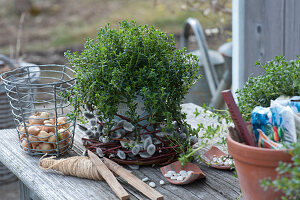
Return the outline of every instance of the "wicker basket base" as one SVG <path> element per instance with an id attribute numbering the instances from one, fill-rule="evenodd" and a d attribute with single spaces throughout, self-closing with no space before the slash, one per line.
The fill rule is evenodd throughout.
<path id="1" fill-rule="evenodd" d="M 160 153 L 156 152 L 152 157 L 148 158 L 142 158 L 138 156 L 135 158 L 121 159 L 116 157 L 112 157 L 108 154 L 104 154 L 105 157 L 108 157 L 114 161 L 120 164 L 133 165 L 164 165 L 168 164 L 172 162 L 178 157 L 178 154 L 174 149 L 170 148 Z M 111 145 L 103 143 L 99 143 L 99 141 L 89 139 L 85 138 L 82 138 L 83 142 L 83 144 L 87 150 L 89 150 L 93 152 L 95 152 L 97 147 L 101 146 L 105 146 L 111 148 L 113 148 L 120 145 L 121 144 L 117 144 L 111 143 Z"/>

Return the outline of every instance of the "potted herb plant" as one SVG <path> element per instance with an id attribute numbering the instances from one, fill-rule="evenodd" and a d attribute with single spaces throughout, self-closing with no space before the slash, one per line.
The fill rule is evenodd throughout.
<path id="1" fill-rule="evenodd" d="M 227 138 L 227 144 L 229 153 L 233 156 L 236 169 L 243 194 L 244 199 L 275 199 L 279 197 L 283 199 L 299 199 L 300 195 L 299 191 L 300 177 L 299 146 L 300 140 L 294 145 L 294 150 L 278 150 L 253 147 L 243 144 L 239 141 L 235 141 L 228 133 Z M 291 61 L 287 61 L 281 56 L 280 56 L 262 66 L 266 73 L 257 77 L 250 77 L 242 89 L 237 92 L 238 98 L 238 105 L 244 120 L 251 124 L 251 112 L 257 106 L 262 106 L 266 107 L 270 106 L 270 101 L 275 99 L 282 95 L 289 96 L 300 96 L 300 59 Z M 219 125 L 215 126 L 215 124 L 205 127 L 200 123 L 196 132 L 202 131 L 203 135 L 199 137 L 200 141 L 200 146 L 196 149 L 192 149 L 182 154 L 179 159 L 183 165 L 192 159 L 198 150 L 210 144 L 214 140 L 219 139 L 219 144 L 224 144 L 226 139 L 224 136 L 225 129 L 229 128 L 232 123 L 228 110 L 217 110 L 213 108 L 208 108 L 204 106 L 204 112 L 209 116 L 218 119 Z M 199 113 L 198 110 L 195 111 L 196 117 Z M 201 158 L 201 153 L 196 158 Z M 209 110 L 214 112 L 207 112 Z"/>
<path id="2" fill-rule="evenodd" d="M 280 197 L 285 193 L 290 199 L 291 195 L 297 194 L 299 199 L 299 189 L 292 187 L 288 189 L 283 186 L 282 183 L 287 183 L 294 186 L 299 184 L 299 163 L 295 163 L 296 167 L 292 168 L 292 164 L 291 156 L 287 150 L 278 150 L 253 147 L 235 141 L 229 134 L 227 137 L 228 151 L 233 156 L 244 199 L 275 199 Z M 291 61 L 286 61 L 284 57 L 280 56 L 262 66 L 265 71 L 264 75 L 256 77 L 250 77 L 242 89 L 237 92 L 238 96 L 238 104 L 244 119 L 248 121 L 251 119 L 251 113 L 255 106 L 270 106 L 270 101 L 275 99 L 282 95 L 291 96 L 300 96 L 300 71 L 299 69 L 300 59 Z M 272 182 L 278 174 L 276 168 L 280 162 L 285 162 L 285 165 L 281 164 L 281 166 L 286 166 L 286 169 L 280 168 L 281 177 L 285 173 L 290 173 L 285 176 L 280 178 L 276 181 Z M 266 191 L 261 187 L 260 183 L 264 178 L 269 178 L 269 182 L 263 180 L 264 186 L 275 186 L 275 192 L 272 188 Z M 299 162 L 296 160 L 299 156 L 299 150 L 295 150 L 293 154 L 293 161 Z"/>
<path id="3" fill-rule="evenodd" d="M 75 66 L 76 85 L 66 96 L 72 104 L 76 98 L 79 103 L 71 115 L 78 116 L 83 112 L 83 116 L 90 121 L 91 129 L 82 124 L 80 127 L 90 138 L 84 140 L 87 148 L 98 153 L 99 155 L 108 156 L 120 163 L 133 164 L 150 164 L 170 161 L 181 151 L 188 146 L 195 139 L 185 121 L 185 116 L 181 112 L 181 103 L 185 95 L 199 77 L 199 69 L 197 59 L 194 55 L 186 54 L 186 50 L 176 50 L 173 36 L 165 33 L 153 27 L 137 25 L 134 21 L 122 21 L 118 30 L 111 29 L 109 25 L 99 29 L 97 39 L 88 39 L 81 53 L 67 51 L 65 55 L 71 65 Z M 125 112 L 120 112 L 120 106 L 125 107 Z"/>

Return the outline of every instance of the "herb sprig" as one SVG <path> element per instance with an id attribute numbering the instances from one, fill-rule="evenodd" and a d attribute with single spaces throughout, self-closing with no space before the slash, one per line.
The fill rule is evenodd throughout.
<path id="1" fill-rule="evenodd" d="M 261 65 L 261 63 L 257 62 L 256 65 L 261 67 L 265 70 L 265 74 L 255 77 L 251 76 L 245 84 L 242 89 L 237 91 L 238 104 L 241 112 L 243 116 L 244 120 L 249 121 L 251 118 L 251 113 L 253 109 L 257 106 L 261 106 L 266 107 L 270 106 L 270 102 L 275 99 L 282 95 L 289 96 L 300 96 L 300 56 L 297 60 L 288 61 L 282 56 L 277 56 L 273 60 L 268 62 L 264 65 Z"/>

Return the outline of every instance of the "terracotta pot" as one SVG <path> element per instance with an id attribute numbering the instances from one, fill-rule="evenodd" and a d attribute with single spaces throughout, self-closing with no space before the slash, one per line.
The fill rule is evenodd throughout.
<path id="1" fill-rule="evenodd" d="M 269 189 L 266 192 L 260 185 L 260 181 L 265 178 L 270 177 L 273 179 L 275 179 L 277 175 L 276 168 L 278 167 L 279 161 L 287 162 L 291 162 L 291 155 L 285 150 L 277 150 L 261 148 L 249 146 L 235 141 L 227 133 L 227 140 L 228 150 L 232 157 L 233 157 L 238 177 L 244 200 L 261 200 L 259 199 L 269 200 L 267 199 L 273 200 L 280 197 L 283 193 Z"/>

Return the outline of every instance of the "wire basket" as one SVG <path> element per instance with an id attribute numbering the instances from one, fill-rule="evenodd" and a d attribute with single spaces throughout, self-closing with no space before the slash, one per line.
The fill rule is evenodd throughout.
<path id="1" fill-rule="evenodd" d="M 0 129 L 10 128 L 14 127 L 14 116 L 12 115 L 11 108 L 9 102 L 9 100 L 6 94 L 5 87 L 4 83 L 0 80 Z M 33 84 L 39 80 L 40 76 L 39 71 L 41 70 L 37 67 L 33 68 L 31 68 L 29 69 L 35 72 L 30 74 L 33 76 L 31 80 Z M 23 62 L 22 61 L 19 63 L 18 64 L 20 67 L 30 65 L 34 65 L 34 64 Z M 14 64 L 16 61 L 12 60 L 13 61 L 9 60 Z M 2 57 L 3 58 L 0 53 L 0 61 Z"/>
<path id="2" fill-rule="evenodd" d="M 41 155 L 45 154 L 58 156 L 62 155 L 72 148 L 74 137 L 76 119 L 67 118 L 67 114 L 72 110 L 72 105 L 63 98 L 63 94 L 69 90 L 75 82 L 74 75 L 74 71 L 69 67 L 62 65 L 41 65 L 37 66 L 25 66 L 2 74 L 1 77 L 3 81 L 12 111 L 21 147 L 25 152 L 31 155 Z M 38 76 L 40 76 L 39 83 L 31 82 Z M 37 68 L 41 70 L 32 70 Z"/>

